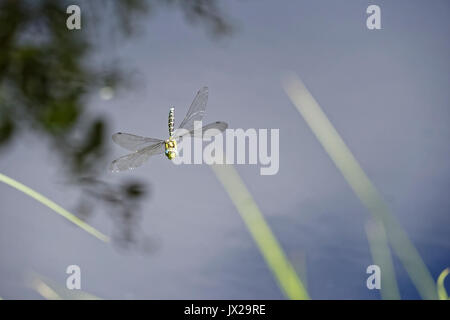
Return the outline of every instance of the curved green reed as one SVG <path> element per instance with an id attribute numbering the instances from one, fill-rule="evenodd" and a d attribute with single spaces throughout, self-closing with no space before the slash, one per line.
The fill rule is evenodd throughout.
<path id="1" fill-rule="evenodd" d="M 438 295 L 440 300 L 449 300 L 449 299 L 444 283 L 445 279 L 450 272 L 450 268 L 447 268 L 443 270 L 439 276 L 437 282 L 437 287 Z"/>
<path id="2" fill-rule="evenodd" d="M 40 295 L 44 298 L 48 300 L 102 300 L 102 299 L 94 295 L 78 289 L 76 290 L 70 290 L 54 281 L 47 278 L 34 272 L 32 272 L 30 281 L 29 286 L 33 289 Z"/>
<path id="3" fill-rule="evenodd" d="M 375 220 L 380 222 L 384 227 L 387 238 L 396 254 L 399 258 L 419 293 L 423 299 L 437 299 L 436 284 L 428 269 L 417 250 L 413 245 L 377 189 L 361 167 L 356 159 L 317 102 L 297 76 L 293 74 L 290 78 L 286 80 L 284 87 L 287 94 L 296 108 L 304 119 L 329 156 L 359 199 L 364 204 Z M 384 257 L 390 259 L 390 255 L 387 251 Z"/>
<path id="4" fill-rule="evenodd" d="M 109 237 L 105 235 L 76 216 L 36 191 L 13 179 L 5 175 L 0 173 L 0 181 L 22 192 L 40 202 L 68 220 L 100 240 L 105 242 L 109 242 Z"/>
<path id="5" fill-rule="evenodd" d="M 306 289 L 276 238 L 247 188 L 233 165 L 222 165 L 214 164 L 211 167 L 231 199 L 237 209 L 267 264 L 274 275 L 279 286 L 287 297 L 294 300 L 301 300 L 310 299 Z"/>

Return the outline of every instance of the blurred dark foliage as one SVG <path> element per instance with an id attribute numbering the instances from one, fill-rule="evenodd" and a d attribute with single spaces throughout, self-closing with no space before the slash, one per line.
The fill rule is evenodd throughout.
<path id="1" fill-rule="evenodd" d="M 121 248 L 126 249 L 137 249 L 144 252 L 149 253 L 153 251 L 157 248 L 157 243 L 156 239 L 151 239 L 140 230 L 140 225 L 141 213 L 139 209 L 139 202 L 137 200 L 148 194 L 148 187 L 138 181 L 129 181 L 114 185 L 92 177 L 81 178 L 78 183 L 83 186 L 83 201 L 80 201 L 77 211 L 82 218 L 89 216 L 92 212 L 95 202 L 102 201 L 106 210 L 106 213 L 110 216 L 114 223 L 115 228 L 112 237 Z"/>
<path id="2" fill-rule="evenodd" d="M 177 5 L 181 7 L 186 17 L 190 22 L 194 24 L 198 23 L 202 23 L 206 26 L 208 31 L 212 33 L 215 36 L 221 36 L 225 34 L 230 34 L 233 30 L 233 29 L 229 22 L 223 17 L 223 13 L 219 9 L 218 2 L 214 0 L 162 0 L 162 2 L 166 2 L 171 5 Z"/>
<path id="3" fill-rule="evenodd" d="M 135 0 L 62 1 L 48 0 L 23 1 L 17 0 L 0 0 L 0 152 L 25 132 L 43 136 L 54 153 L 58 155 L 70 182 L 80 186 L 85 196 L 81 199 L 78 212 L 82 218 L 87 218 L 96 202 L 104 204 L 121 230 L 115 238 L 124 244 L 136 241 L 135 233 L 139 220 L 139 204 L 149 192 L 142 181 L 121 182 L 118 186 L 97 179 L 105 170 L 106 157 L 110 140 L 106 135 L 107 123 L 103 116 L 94 116 L 86 110 L 89 96 L 103 87 L 115 88 L 121 85 L 122 72 L 116 68 L 98 69 L 88 63 L 94 52 L 99 51 L 86 28 L 108 23 L 107 29 L 128 36 L 133 32 L 134 24 L 156 7 L 163 4 L 181 9 L 190 22 L 202 22 L 213 35 L 223 35 L 232 30 L 218 9 L 216 1 L 208 0 L 157 0 L 153 1 Z M 73 31 L 66 29 L 67 7 L 75 3 L 81 7 L 82 30 Z M 108 13 L 104 17 L 104 9 L 108 7 Z"/>

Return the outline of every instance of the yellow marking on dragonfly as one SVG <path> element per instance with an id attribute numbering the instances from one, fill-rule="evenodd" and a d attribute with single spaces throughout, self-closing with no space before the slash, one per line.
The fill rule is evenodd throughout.
<path id="1" fill-rule="evenodd" d="M 169 136 L 167 140 L 144 137 L 132 134 L 119 132 L 113 135 L 112 139 L 115 143 L 132 152 L 113 161 L 110 166 L 110 172 L 117 172 L 134 169 L 140 166 L 144 163 L 152 156 L 164 153 L 169 160 L 173 159 L 178 156 L 177 149 L 177 144 L 183 137 L 188 136 L 203 138 L 203 135 L 196 135 L 197 127 L 194 131 L 194 124 L 201 121 L 205 113 L 208 96 L 208 87 L 203 87 L 197 93 L 184 119 L 180 124 L 178 129 L 174 132 L 174 107 L 170 107 L 168 120 Z M 200 132 L 204 132 L 209 129 L 217 129 L 219 133 L 225 131 L 228 126 L 225 122 L 216 121 L 200 128 Z"/>
<path id="2" fill-rule="evenodd" d="M 169 130 L 169 139 L 165 141 L 165 154 L 169 160 L 170 160 L 174 159 L 177 155 L 177 143 L 173 136 L 174 130 L 174 107 L 171 107 L 169 111 L 169 118 L 168 122 Z"/>

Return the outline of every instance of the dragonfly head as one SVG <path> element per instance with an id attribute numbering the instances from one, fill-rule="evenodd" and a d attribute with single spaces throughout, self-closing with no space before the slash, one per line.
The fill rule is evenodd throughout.
<path id="1" fill-rule="evenodd" d="M 177 144 L 175 139 L 169 138 L 169 139 L 165 141 L 165 155 L 166 155 L 168 159 L 172 160 L 173 159 L 177 156 Z"/>

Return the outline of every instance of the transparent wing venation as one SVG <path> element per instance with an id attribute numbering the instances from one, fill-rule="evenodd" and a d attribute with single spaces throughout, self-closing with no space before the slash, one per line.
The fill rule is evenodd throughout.
<path id="1" fill-rule="evenodd" d="M 206 125 L 201 128 L 201 131 L 197 129 L 188 130 L 184 129 L 178 129 L 175 133 L 175 137 L 179 139 L 184 137 L 189 136 L 197 138 L 210 139 L 210 138 L 223 132 L 228 128 L 228 123 L 218 121 L 213 123 Z M 214 130 L 209 130 L 211 129 L 216 129 Z"/>
<path id="2" fill-rule="evenodd" d="M 205 113 L 206 106 L 208 99 L 208 87 L 204 87 L 199 90 L 192 103 L 188 111 L 186 116 L 178 128 L 188 129 L 189 131 L 193 129 L 194 121 L 201 121 Z"/>
<path id="3" fill-rule="evenodd" d="M 134 169 L 140 166 L 152 156 L 157 154 L 161 154 L 165 152 L 164 140 L 139 136 L 131 134 L 118 132 L 112 136 L 112 140 L 117 144 L 133 153 L 120 157 L 112 162 L 109 169 L 112 172 L 117 172 Z M 196 127 L 194 130 L 194 122 L 202 120 L 205 113 L 208 97 L 208 88 L 204 87 L 199 90 L 192 103 L 188 111 L 186 116 L 173 136 L 179 141 L 184 137 L 189 136 L 199 138 L 208 139 L 227 130 L 228 124 L 224 122 L 216 122 L 203 126 L 201 129 L 202 135 Z"/>
<path id="4" fill-rule="evenodd" d="M 148 157 L 158 154 L 164 153 L 164 140 L 153 145 L 149 146 L 130 154 L 121 157 L 113 161 L 110 166 L 109 170 L 112 172 L 117 172 L 134 169 L 140 166 L 150 158 Z"/>
<path id="5" fill-rule="evenodd" d="M 161 139 L 150 138 L 126 133 L 118 132 L 113 135 L 112 138 L 113 141 L 120 146 L 130 151 L 136 151 L 145 148 L 145 147 L 153 145 L 162 141 Z"/>

